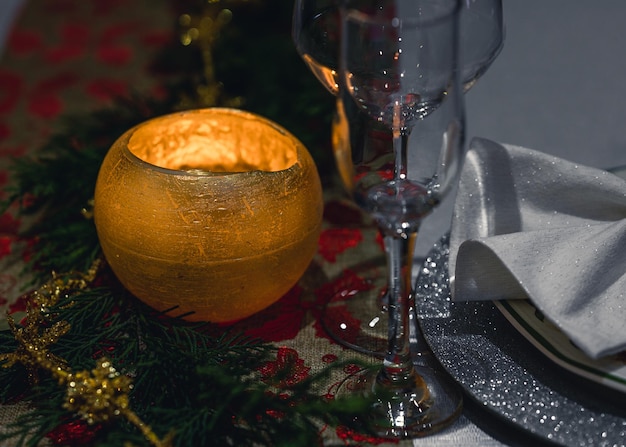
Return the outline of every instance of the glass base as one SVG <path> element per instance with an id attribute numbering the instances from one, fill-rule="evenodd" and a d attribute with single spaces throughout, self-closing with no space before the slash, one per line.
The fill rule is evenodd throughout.
<path id="1" fill-rule="evenodd" d="M 380 437 L 395 439 L 424 437 L 439 431 L 449 426 L 460 416 L 462 409 L 462 394 L 458 386 L 443 373 L 436 369 L 415 364 L 415 375 L 409 385 L 399 386 L 389 383 L 381 372 L 364 370 L 348 377 L 340 385 L 337 393 L 338 397 L 347 394 L 362 393 L 366 395 L 374 394 L 374 401 L 371 412 L 367 415 L 367 420 L 354 420 L 355 427 L 367 427 Z"/>
<path id="2" fill-rule="evenodd" d="M 326 303 L 320 320 L 324 329 L 331 338 L 338 343 L 353 350 L 382 359 L 388 347 L 388 315 L 386 309 L 387 303 L 386 288 L 387 288 L 385 259 L 381 258 L 369 263 L 352 268 L 334 282 L 339 285 L 333 290 Z"/>

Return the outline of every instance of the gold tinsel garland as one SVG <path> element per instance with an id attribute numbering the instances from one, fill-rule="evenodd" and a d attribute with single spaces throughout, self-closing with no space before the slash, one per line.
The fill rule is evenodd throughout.
<path id="1" fill-rule="evenodd" d="M 167 447 L 171 445 L 172 433 L 164 439 L 159 439 L 152 429 L 139 418 L 129 406 L 129 393 L 133 386 L 130 378 L 119 373 L 110 360 L 104 357 L 97 360 L 95 368 L 91 370 L 72 371 L 65 360 L 50 352 L 49 347 L 70 330 L 69 322 L 61 321 L 50 324 L 50 309 L 62 299 L 69 299 L 75 293 L 87 289 L 96 277 L 100 261 L 96 261 L 87 273 L 52 274 L 51 279 L 29 295 L 27 302 L 26 315 L 20 327 L 16 324 L 12 315 L 7 315 L 8 324 L 18 344 L 17 349 L 12 353 L 0 354 L 0 361 L 6 369 L 18 363 L 23 364 L 27 369 L 30 381 L 35 384 L 38 380 L 38 370 L 42 369 L 50 373 L 67 392 L 63 407 L 79 416 L 90 425 L 116 418 L 122 417 L 138 428 L 148 441 L 156 447 Z"/>

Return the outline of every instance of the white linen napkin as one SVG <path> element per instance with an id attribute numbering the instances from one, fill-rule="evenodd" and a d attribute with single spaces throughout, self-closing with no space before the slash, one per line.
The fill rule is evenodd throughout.
<path id="1" fill-rule="evenodd" d="M 529 149 L 501 144 L 483 139 L 473 139 L 465 160 L 454 210 L 450 244 L 450 275 L 453 300 L 458 301 L 528 298 L 588 356 L 596 358 L 626 350 L 626 182 L 617 176 L 601 170 L 579 165 Z"/>

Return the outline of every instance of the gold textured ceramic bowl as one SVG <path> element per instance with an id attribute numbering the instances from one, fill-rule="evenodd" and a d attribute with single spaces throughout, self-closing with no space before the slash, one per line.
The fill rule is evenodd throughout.
<path id="1" fill-rule="evenodd" d="M 113 271 L 126 288 L 144 302 L 161 311 L 177 306 L 176 314 L 195 312 L 186 319 L 196 321 L 228 322 L 246 317 L 265 308 L 276 301 L 296 283 L 305 271 L 316 251 L 322 216 L 322 191 L 316 167 L 306 148 L 292 135 L 274 123 L 257 115 L 234 109 L 210 108 L 172 114 L 149 120 L 128 131 L 115 142 L 103 161 L 97 180 L 95 195 L 95 223 L 104 254 Z"/>

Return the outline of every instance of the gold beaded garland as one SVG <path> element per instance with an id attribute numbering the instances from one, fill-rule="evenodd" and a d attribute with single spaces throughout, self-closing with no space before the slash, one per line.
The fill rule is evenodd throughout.
<path id="1" fill-rule="evenodd" d="M 10 367 L 17 363 L 23 364 L 26 368 L 31 382 L 36 383 L 38 379 L 37 371 L 41 369 L 46 370 L 54 376 L 60 385 L 66 387 L 66 400 L 63 407 L 79 416 L 89 424 L 108 421 L 114 418 L 123 417 L 136 426 L 155 447 L 166 447 L 171 445 L 172 434 L 161 440 L 131 409 L 129 403 L 129 394 L 133 386 L 130 378 L 119 373 L 108 358 L 99 359 L 94 369 L 75 372 L 70 369 L 66 361 L 50 352 L 49 347 L 70 330 L 70 324 L 64 320 L 49 325 L 49 309 L 58 302 L 61 297 L 70 298 L 73 293 L 86 289 L 95 278 L 100 262 L 96 261 L 86 274 L 69 274 L 63 275 L 53 274 L 50 280 L 31 294 L 28 301 L 23 326 L 17 326 L 12 315 L 7 315 L 7 321 L 18 345 L 14 353 L 0 354 L 0 361 L 3 367 Z"/>

